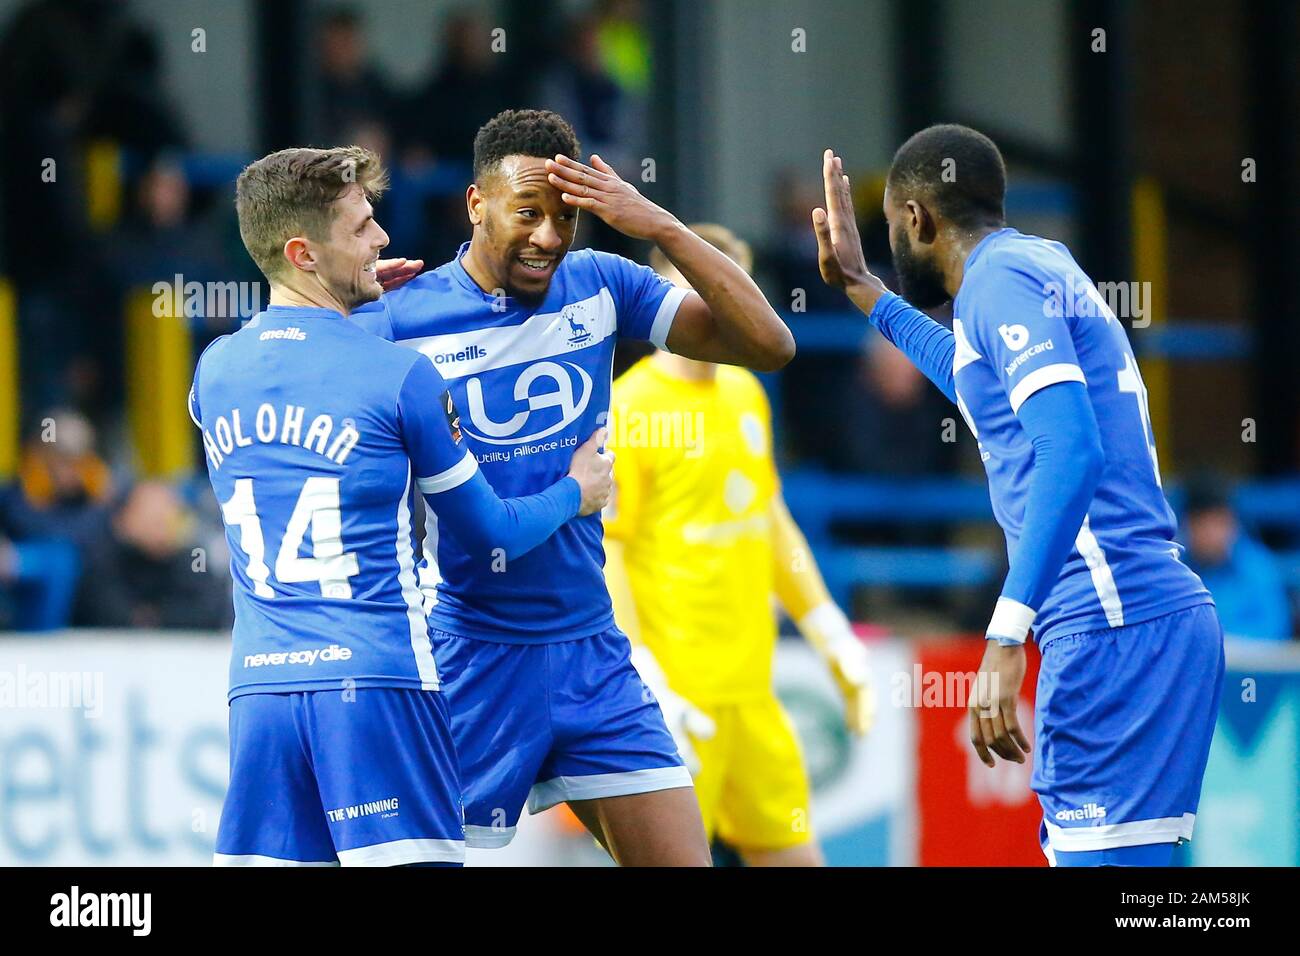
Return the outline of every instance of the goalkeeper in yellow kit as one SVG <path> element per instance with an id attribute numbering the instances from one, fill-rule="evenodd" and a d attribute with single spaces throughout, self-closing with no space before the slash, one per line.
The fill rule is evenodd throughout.
<path id="1" fill-rule="evenodd" d="M 762 386 L 751 372 L 659 352 L 639 362 L 613 384 L 609 447 L 616 449 L 615 495 L 605 513 L 606 575 L 618 623 L 633 641 L 633 661 L 655 696 L 691 770 L 706 829 L 735 848 L 748 865 L 820 865 L 823 861 L 809 822 L 810 788 L 795 730 L 772 689 L 772 667 L 777 636 L 773 594 L 828 664 L 844 696 L 848 728 L 862 735 L 875 717 L 866 649 L 829 595 L 805 540 L 782 501 L 772 453 L 770 412 Z M 722 226 L 702 224 L 691 229 L 749 270 L 750 248 Z M 657 250 L 650 265 L 676 285 L 687 286 L 681 274 Z"/>

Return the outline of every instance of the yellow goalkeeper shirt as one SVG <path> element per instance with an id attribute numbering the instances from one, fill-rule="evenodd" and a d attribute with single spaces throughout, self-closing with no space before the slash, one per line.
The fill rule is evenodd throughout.
<path id="1" fill-rule="evenodd" d="M 613 384 L 609 446 L 615 450 L 615 495 L 605 513 L 606 538 L 622 545 L 628 587 L 610 580 L 619 625 L 642 641 L 661 664 L 671 688 L 700 705 L 770 696 L 775 638 L 772 504 L 780 489 L 772 455 L 770 410 L 761 384 L 749 371 L 720 365 L 712 381 L 695 381 L 676 376 L 649 358 L 639 363 Z M 634 608 L 618 597 L 629 590 Z"/>

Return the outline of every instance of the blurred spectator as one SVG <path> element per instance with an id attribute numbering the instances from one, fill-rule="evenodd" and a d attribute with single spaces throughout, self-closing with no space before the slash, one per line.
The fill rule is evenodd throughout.
<path id="1" fill-rule="evenodd" d="M 643 22 L 643 11 L 639 0 L 600 0 L 596 6 L 600 53 L 604 68 L 626 92 L 639 96 L 648 95 L 651 81 L 651 44 Z"/>
<path id="2" fill-rule="evenodd" d="M 223 566 L 209 566 L 205 552 L 195 553 L 195 522 L 176 491 L 165 483 L 149 481 L 136 484 L 113 515 L 108 532 L 87 549 L 74 620 L 77 626 L 215 629 L 227 624 L 230 614 L 230 592 Z"/>
<path id="3" fill-rule="evenodd" d="M 113 302 L 120 304 L 131 289 L 150 288 L 159 280 L 172 286 L 178 274 L 182 283 L 236 281 L 232 266 L 227 260 L 218 223 L 209 217 L 196 217 L 192 214 L 190 186 L 179 161 L 165 155 L 154 162 L 139 179 L 134 192 L 134 201 L 127 219 L 110 235 L 106 256 L 114 288 Z M 199 348 L 216 336 L 238 329 L 240 315 L 226 314 L 233 303 L 222 296 L 214 296 L 215 314 L 190 317 Z M 105 348 L 114 348 L 113 355 L 121 355 L 120 335 L 115 341 L 105 343 Z"/>
<path id="4" fill-rule="evenodd" d="M 511 95 L 500 57 L 492 53 L 490 28 L 476 11 L 465 9 L 448 15 L 433 48 L 442 50 L 442 60 L 434 76 L 414 94 L 405 113 L 408 118 L 403 138 L 409 147 L 408 158 L 417 161 L 432 159 L 471 163 L 474 138 L 480 126 L 503 109 L 522 104 L 511 102 Z"/>
<path id="5" fill-rule="evenodd" d="M 21 282 L 59 284 L 65 277 L 50 275 L 49 263 L 77 256 L 88 231 L 78 166 L 79 150 L 90 106 L 111 61 L 112 38 L 123 33 L 122 11 L 116 4 L 94 0 L 42 0 L 26 4 L 8 23 L 0 40 L 0 127 L 5 131 L 5 148 L 0 151 L 0 181 L 4 189 L 4 228 L 10 272 Z"/>
<path id="6" fill-rule="evenodd" d="M 640 164 L 647 120 L 644 101 L 624 90 L 606 68 L 601 48 L 600 23 L 595 16 L 585 15 L 568 22 L 558 40 L 559 59 L 543 76 L 540 94 L 541 107 L 560 113 L 573 126 L 581 145 L 581 158 L 586 162 L 593 153 L 599 155 L 626 179 L 636 182 L 641 174 Z M 585 216 L 580 219 L 576 247 L 588 246 L 632 258 L 636 256 L 639 243 L 608 226 L 596 216 Z"/>
<path id="7" fill-rule="evenodd" d="M 878 334 L 869 333 L 865 350 L 841 407 L 844 414 L 836 420 L 839 440 L 834 443 L 832 465 L 859 472 L 890 477 L 932 476 L 950 473 L 957 464 L 958 439 L 965 426 L 951 404 L 902 352 Z M 950 420 L 951 440 L 945 441 L 945 420 Z"/>
<path id="8" fill-rule="evenodd" d="M 772 302 L 780 309 L 791 309 L 795 301 L 802 301 L 804 310 L 810 312 L 835 311 L 847 314 L 851 307 L 841 292 L 826 285 L 820 277 L 816 240 L 811 225 L 812 208 L 826 204 L 820 179 L 808 176 L 806 171 L 787 167 L 774 177 L 771 195 L 775 221 L 774 238 L 768 243 L 765 256 L 767 268 L 776 286 Z M 802 295 L 796 300 L 796 290 L 802 290 Z"/>
<path id="9" fill-rule="evenodd" d="M 107 47 L 110 58 L 102 84 L 93 89 L 87 112 L 85 134 L 88 138 L 101 138 L 113 141 L 147 161 L 161 151 L 185 149 L 188 139 L 174 107 L 164 92 L 167 88 L 162 72 L 162 58 L 157 39 L 144 28 L 131 24 L 124 24 Z"/>
<path id="10" fill-rule="evenodd" d="M 105 524 L 113 483 L 109 467 L 96 452 L 94 428 L 84 416 L 69 410 L 58 410 L 45 415 L 39 432 L 25 444 L 20 462 L 17 481 L 0 492 L 0 525 L 9 536 L 19 541 L 50 539 L 67 541 L 82 549 L 100 535 Z"/>
<path id="11" fill-rule="evenodd" d="M 1213 596 L 1225 634 L 1232 637 L 1266 640 L 1286 640 L 1292 635 L 1290 612 L 1284 578 L 1277 560 L 1265 547 L 1246 532 L 1232 506 L 1229 493 L 1221 482 L 1209 476 L 1199 476 L 1188 483 L 1184 508 L 1184 529 L 1188 549 L 1185 561 L 1201 578 Z"/>
<path id="12" fill-rule="evenodd" d="M 337 145 L 351 142 L 348 137 L 358 126 L 378 124 L 387 130 L 393 121 L 396 101 L 392 88 L 376 66 L 368 60 L 367 44 L 360 17 L 355 10 L 340 8 L 327 15 L 321 24 L 318 42 L 319 93 L 317 139 L 320 145 Z"/>
<path id="13" fill-rule="evenodd" d="M 560 58 L 543 78 L 541 98 L 543 106 L 564 116 L 574 128 L 582 145 L 584 159 L 592 153 L 597 153 L 630 180 L 639 174 L 639 170 L 633 168 L 644 128 L 644 107 L 638 99 L 628 95 L 606 68 L 601 49 L 599 20 L 592 16 L 582 16 L 570 22 L 561 35 L 559 43 Z"/>

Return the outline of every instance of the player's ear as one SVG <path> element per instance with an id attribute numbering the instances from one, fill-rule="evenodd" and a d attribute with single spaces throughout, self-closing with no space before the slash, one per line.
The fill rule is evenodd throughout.
<path id="1" fill-rule="evenodd" d="M 925 206 L 915 200 L 906 201 L 905 224 L 909 233 L 918 241 L 925 244 L 933 243 L 937 233 L 937 226 L 933 217 Z"/>
<path id="2" fill-rule="evenodd" d="M 287 240 L 283 248 L 283 254 L 293 267 L 302 271 L 316 271 L 317 261 L 308 241 L 304 237 L 296 236 Z"/>
<path id="3" fill-rule="evenodd" d="M 467 189 L 466 200 L 468 216 L 472 225 L 480 225 L 483 219 L 483 205 L 485 201 L 481 191 L 476 183 L 471 183 Z"/>

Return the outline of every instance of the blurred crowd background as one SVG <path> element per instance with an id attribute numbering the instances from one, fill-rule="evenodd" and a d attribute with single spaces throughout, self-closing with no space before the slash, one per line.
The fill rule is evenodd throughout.
<path id="1" fill-rule="evenodd" d="M 1178 505 L 1189 560 L 1211 585 L 1230 633 L 1279 642 L 1295 635 L 1300 578 L 1300 319 L 1289 280 L 1297 263 L 1295 6 L 1282 1 L 1232 9 L 1206 2 L 872 0 L 799 4 L 748 2 L 367 2 L 139 0 L 0 0 L 0 488 L 0 623 L 24 631 L 74 626 L 220 628 L 229 622 L 221 529 L 182 410 L 193 358 L 210 338 L 239 327 L 266 294 L 237 237 L 231 183 L 244 162 L 281 145 L 362 143 L 383 154 L 395 181 L 380 210 L 393 253 L 443 262 L 468 235 L 463 198 L 475 129 L 503 107 L 552 107 L 572 121 L 584 143 L 686 220 L 721 220 L 752 242 L 762 287 L 795 329 L 801 351 L 789 369 L 769 379 L 788 499 L 818 552 L 836 596 L 860 618 L 904 632 L 978 631 L 1005 569 L 972 438 L 939 394 L 818 280 L 808 211 L 820 201 L 819 151 L 834 144 L 857 173 L 859 214 L 873 268 L 890 275 L 879 189 L 894 145 L 933 120 L 968 121 L 995 136 L 1011 164 L 1010 223 L 1067 241 L 1093 277 L 1146 289 L 1131 335 L 1149 385 L 1164 474 Z M 239 295 L 174 305 L 159 318 L 157 282 L 178 293 L 189 283 L 241 283 Z M 579 241 L 644 260 L 647 250 L 587 217 Z"/>

